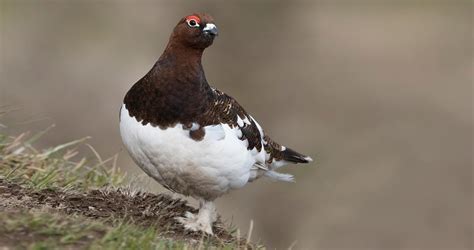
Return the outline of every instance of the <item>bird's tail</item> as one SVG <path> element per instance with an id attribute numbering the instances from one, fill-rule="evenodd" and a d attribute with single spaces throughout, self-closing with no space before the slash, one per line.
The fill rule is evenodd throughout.
<path id="1" fill-rule="evenodd" d="M 294 163 L 308 163 L 313 161 L 314 160 L 310 157 L 299 153 L 295 151 L 290 148 L 285 148 L 285 149 L 281 151 L 281 153 L 283 160 Z"/>
<path id="2" fill-rule="evenodd" d="M 293 150 L 293 149 L 282 146 L 271 139 L 269 136 L 265 135 L 264 140 L 266 142 L 264 145 L 272 166 L 274 168 L 278 168 L 289 163 L 308 163 L 314 161 L 311 157 L 304 155 Z"/>

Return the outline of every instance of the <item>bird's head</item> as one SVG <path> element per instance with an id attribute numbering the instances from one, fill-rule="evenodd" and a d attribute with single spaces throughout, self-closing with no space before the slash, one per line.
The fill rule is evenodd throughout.
<path id="1" fill-rule="evenodd" d="M 175 43 L 179 43 L 187 47 L 191 47 L 197 49 L 204 49 L 212 45 L 214 38 L 218 35 L 218 31 L 213 19 L 210 15 L 204 14 L 193 14 L 185 17 L 181 19 L 174 29 L 171 38 Z"/>

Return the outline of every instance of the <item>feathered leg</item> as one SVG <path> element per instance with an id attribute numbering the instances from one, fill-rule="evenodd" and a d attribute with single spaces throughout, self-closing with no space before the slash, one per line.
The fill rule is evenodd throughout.
<path id="1" fill-rule="evenodd" d="M 178 217 L 177 219 L 187 230 L 196 231 L 202 231 L 208 234 L 213 235 L 212 226 L 217 219 L 217 215 L 216 211 L 215 204 L 211 201 L 200 200 L 200 208 L 198 214 L 193 214 L 189 212 L 186 212 L 185 217 Z"/>

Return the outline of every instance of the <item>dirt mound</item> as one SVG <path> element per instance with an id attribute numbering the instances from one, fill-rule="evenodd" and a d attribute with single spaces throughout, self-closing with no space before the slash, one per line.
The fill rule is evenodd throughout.
<path id="1" fill-rule="evenodd" d="M 140 226 L 156 226 L 164 236 L 179 239 L 194 239 L 199 240 L 205 237 L 202 233 L 185 231 L 183 227 L 175 221 L 175 217 L 184 216 L 185 211 L 198 212 L 193 208 L 188 206 L 186 201 L 179 199 L 175 199 L 168 195 L 164 194 L 152 194 L 144 192 L 135 192 L 129 189 L 107 189 L 91 190 L 83 193 L 73 192 L 68 192 L 52 189 L 35 190 L 26 188 L 17 184 L 8 182 L 0 178 L 0 211 L 6 211 L 40 209 L 49 209 L 55 212 L 69 214 L 77 214 L 94 219 L 100 218 L 108 220 L 112 223 L 116 219 L 126 219 Z M 209 238 L 218 242 L 235 242 L 236 238 L 229 233 L 224 227 L 219 219 L 214 225 L 213 229 L 216 235 Z M 244 240 L 240 240 L 242 245 L 245 245 Z"/>

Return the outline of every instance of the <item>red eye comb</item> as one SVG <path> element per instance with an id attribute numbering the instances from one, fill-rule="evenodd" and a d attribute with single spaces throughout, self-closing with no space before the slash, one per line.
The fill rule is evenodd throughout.
<path id="1" fill-rule="evenodd" d="M 194 20 L 198 23 L 202 22 L 201 21 L 199 17 L 195 15 L 189 15 L 191 16 L 187 16 L 186 19 L 187 21 Z"/>

